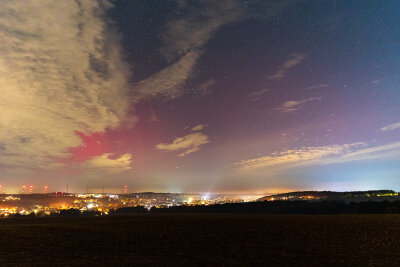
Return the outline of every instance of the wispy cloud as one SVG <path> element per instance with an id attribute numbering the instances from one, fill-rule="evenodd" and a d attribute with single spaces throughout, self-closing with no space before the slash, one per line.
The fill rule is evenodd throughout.
<path id="1" fill-rule="evenodd" d="M 306 103 L 318 100 L 321 100 L 321 97 L 312 97 L 314 98 L 310 98 L 298 101 L 294 100 L 284 102 L 282 105 L 275 108 L 273 109 L 284 113 L 288 113 L 296 111 L 302 109 L 303 107 Z"/>
<path id="2" fill-rule="evenodd" d="M 206 96 L 211 94 L 211 88 L 216 84 L 216 80 L 212 79 L 211 79 L 202 83 L 193 90 L 192 95 L 195 96 Z"/>
<path id="3" fill-rule="evenodd" d="M 381 128 L 381 131 L 389 131 L 394 130 L 400 128 L 400 122 L 392 124 L 391 124 Z"/>
<path id="4" fill-rule="evenodd" d="M 155 147 L 160 150 L 171 151 L 186 150 L 178 155 L 181 156 L 181 157 L 191 153 L 199 151 L 201 146 L 205 144 L 209 143 L 209 141 L 208 136 L 202 133 L 196 132 L 195 133 L 189 134 L 185 136 L 177 138 L 171 143 L 169 144 L 159 144 Z"/>
<path id="5" fill-rule="evenodd" d="M 360 143 L 352 143 L 354 144 L 336 145 L 327 146 L 319 147 L 306 147 L 294 149 L 290 149 L 282 152 L 274 152 L 269 155 L 252 159 L 244 160 L 235 164 L 242 166 L 246 168 L 255 168 L 286 165 L 296 163 L 303 162 L 308 162 L 319 159 L 331 156 L 338 156 L 350 152 L 354 148 L 359 147 L 366 144 Z"/>
<path id="6" fill-rule="evenodd" d="M 201 125 L 194 126 L 192 129 L 192 131 L 200 131 L 204 129 L 207 125 L 203 124 L 199 124 Z"/>
<path id="7" fill-rule="evenodd" d="M 383 145 L 373 146 L 357 150 L 350 153 L 347 153 L 339 157 L 325 160 L 320 162 L 320 164 L 327 164 L 340 163 L 358 161 L 367 160 L 371 160 L 386 159 L 394 157 L 400 157 L 400 142 L 396 142 Z"/>
<path id="8" fill-rule="evenodd" d="M 292 149 L 280 152 L 275 152 L 265 156 L 241 161 L 235 164 L 236 165 L 245 169 L 254 169 L 267 167 L 272 168 L 287 168 L 308 165 L 320 165 L 344 163 L 349 162 L 371 160 L 386 159 L 400 156 L 400 142 L 391 143 L 384 145 L 370 146 L 366 143 L 361 142 L 355 143 L 339 145 L 334 145 L 318 147 L 307 147 Z"/>
<path id="9" fill-rule="evenodd" d="M 108 1 L 62 1 L 56 4 L 49 0 L 24 2 L 16 1 L 2 1 L 0 15 L 0 85 L 2 96 L 0 100 L 0 144 L 5 147 L 0 158 L 0 164 L 16 164 L 20 166 L 45 167 L 56 157 L 68 157 L 67 147 L 79 146 L 81 141 L 75 132 L 99 132 L 108 127 L 116 127 L 124 116 L 128 106 L 127 92 L 129 76 L 129 69 L 121 58 L 122 51 L 116 31 L 104 19 L 111 5 Z"/>
<path id="10" fill-rule="evenodd" d="M 190 2 L 181 3 L 178 5 L 179 11 L 179 16 L 170 20 L 162 31 L 163 33 L 162 38 L 164 45 L 161 49 L 161 53 L 168 61 L 173 62 L 190 52 L 202 50 L 203 46 L 221 26 L 239 19 L 242 17 L 243 11 L 240 7 L 238 1 L 226 0 L 222 0 L 215 2 L 204 2 L 194 4 Z"/>
<path id="11" fill-rule="evenodd" d="M 380 84 L 382 80 L 381 79 L 377 79 L 370 82 L 370 84 L 372 84 L 376 85 Z"/>
<path id="12" fill-rule="evenodd" d="M 143 97 L 161 95 L 170 99 L 178 97 L 182 95 L 184 90 L 184 86 L 189 78 L 192 72 L 194 67 L 197 60 L 200 55 L 199 51 L 195 52 L 189 52 L 178 60 L 176 63 L 172 64 L 153 75 L 147 79 L 140 82 L 135 86 L 135 90 L 136 94 L 134 98 L 139 99 Z"/>
<path id="13" fill-rule="evenodd" d="M 137 97 L 149 95 L 152 96 L 160 95 L 169 98 L 175 98 L 181 96 L 184 92 L 184 87 L 194 71 L 197 61 L 204 51 L 204 46 L 214 35 L 223 26 L 243 19 L 263 17 L 264 18 L 274 16 L 281 10 L 290 5 L 291 1 L 268 1 L 264 3 L 259 3 L 259 1 L 248 1 L 246 10 L 237 0 L 221 0 L 219 1 L 204 1 L 200 3 L 188 1 L 177 1 L 177 9 L 176 16 L 171 15 L 170 19 L 161 30 L 161 35 L 162 45 L 159 52 L 164 57 L 168 64 L 164 69 L 144 80 L 139 82 L 135 87 L 139 93 Z M 200 92 L 193 95 L 205 94 L 209 92 L 206 89 L 212 84 L 205 84 L 203 87 L 199 87 Z"/>
<path id="14" fill-rule="evenodd" d="M 270 80 L 281 80 L 285 75 L 287 71 L 301 63 L 306 57 L 306 55 L 305 54 L 301 54 L 295 53 L 296 54 L 292 54 L 289 59 L 286 60 L 279 68 L 275 73 L 267 77 Z"/>
<path id="15" fill-rule="evenodd" d="M 139 94 L 137 97 L 161 95 L 168 98 L 175 98 L 181 96 L 184 91 L 184 86 L 192 74 L 198 59 L 201 55 L 205 44 L 221 26 L 240 19 L 242 11 L 239 7 L 237 1 L 227 0 L 223 0 L 217 2 L 203 3 L 199 5 L 193 5 L 189 2 L 184 2 L 178 1 L 179 16 L 171 19 L 161 31 L 163 45 L 160 49 L 160 53 L 166 60 L 168 64 L 164 69 L 144 80 L 138 83 L 135 87 Z"/>
<path id="16" fill-rule="evenodd" d="M 251 99 L 256 100 L 257 100 L 263 95 L 269 91 L 270 90 L 266 88 L 264 89 L 263 89 L 256 91 L 253 92 L 248 95 Z"/>
<path id="17" fill-rule="evenodd" d="M 303 91 L 315 90 L 317 89 L 326 88 L 332 86 L 329 84 L 319 84 L 317 85 L 309 86 L 303 89 Z"/>

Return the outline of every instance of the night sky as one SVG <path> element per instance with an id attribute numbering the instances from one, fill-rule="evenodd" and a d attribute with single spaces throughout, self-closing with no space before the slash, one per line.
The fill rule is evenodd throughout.
<path id="1" fill-rule="evenodd" d="M 2 0 L 0 4 L 0 192 L 18 193 L 23 185 L 34 185 L 34 191 L 41 192 L 44 185 L 49 186 L 49 191 L 65 191 L 68 183 L 70 191 L 82 192 L 89 188 L 93 191 L 122 192 L 124 185 L 128 185 L 129 191 L 180 192 L 223 192 L 260 193 L 302 190 L 339 190 L 400 189 L 400 1 L 372 1 L 278 0 L 274 1 L 238 0 L 198 1 L 194 0 L 156 1 L 47 0 L 25 1 Z"/>

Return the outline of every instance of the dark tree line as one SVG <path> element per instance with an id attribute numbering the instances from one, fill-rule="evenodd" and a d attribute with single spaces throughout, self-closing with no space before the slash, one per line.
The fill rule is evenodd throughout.
<path id="1" fill-rule="evenodd" d="M 278 214 L 373 214 L 396 213 L 400 213 L 400 201 L 383 201 L 352 202 L 348 203 L 339 201 L 321 201 L 317 202 L 299 201 L 274 201 L 268 202 L 263 202 L 234 203 L 205 206 L 175 206 L 167 208 L 157 208 L 153 207 L 150 211 L 150 213 L 255 213 Z"/>
<path id="2" fill-rule="evenodd" d="M 273 195 L 264 197 L 261 199 L 267 200 L 273 197 L 276 199 L 281 199 L 284 197 L 293 197 L 299 199 L 305 196 L 312 196 L 320 199 L 331 200 L 343 200 L 355 198 L 378 197 L 391 197 L 396 196 L 399 194 L 392 190 L 371 190 L 367 191 L 349 191 L 345 192 L 323 191 L 302 191 L 286 193 L 278 194 Z"/>
<path id="3" fill-rule="evenodd" d="M 209 206 L 202 205 L 192 206 L 174 206 L 167 208 L 158 208 L 154 207 L 149 210 L 142 206 L 130 207 L 125 207 L 109 211 L 109 215 L 151 214 L 179 214 L 202 213 L 219 214 L 217 213 L 246 214 L 252 213 L 267 214 L 379 214 L 400 213 L 400 201 L 377 201 L 355 202 L 347 203 L 343 201 L 266 201 L 262 202 L 233 203 L 209 205 Z M 82 211 L 78 209 L 68 209 L 49 215 L 59 217 L 86 216 L 94 216 L 105 215 L 97 211 L 92 210 Z M 43 214 L 36 214 L 32 213 L 28 216 L 43 216 Z M 17 213 L 14 217 L 22 216 Z"/>

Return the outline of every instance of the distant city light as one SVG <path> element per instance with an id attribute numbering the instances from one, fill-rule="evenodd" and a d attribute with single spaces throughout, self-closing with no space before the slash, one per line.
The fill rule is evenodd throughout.
<path id="1" fill-rule="evenodd" d="M 211 194 L 207 193 L 203 195 L 202 198 L 203 200 L 207 200 L 210 199 L 210 195 Z"/>

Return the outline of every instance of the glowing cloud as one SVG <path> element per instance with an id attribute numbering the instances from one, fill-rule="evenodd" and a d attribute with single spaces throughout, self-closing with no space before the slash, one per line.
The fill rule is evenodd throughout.
<path id="1" fill-rule="evenodd" d="M 207 125 L 199 124 L 201 125 L 194 126 L 192 129 L 192 131 L 199 131 L 203 130 L 206 126 Z"/>
<path id="2" fill-rule="evenodd" d="M 38 1 L 2 1 L 2 12 L 0 12 L 0 86 L 1 90 L 0 105 L 0 142 L 4 147 L 0 163 L 10 166 L 46 167 L 56 157 L 68 157 L 67 147 L 79 146 L 81 140 L 74 132 L 90 133 L 103 131 L 106 127 L 116 127 L 128 108 L 127 93 L 128 68 L 121 58 L 121 49 L 117 36 L 104 17 L 111 4 L 107 1 L 61 1 L 56 4 L 50 0 Z"/>
<path id="3" fill-rule="evenodd" d="M 184 156 L 191 153 L 196 152 L 200 150 L 200 146 L 209 143 L 209 140 L 207 135 L 197 132 L 195 133 L 189 134 L 183 137 L 176 138 L 171 144 L 159 144 L 155 147 L 160 150 L 171 151 L 182 150 L 186 150 L 178 155 L 179 156 Z"/>
<path id="4" fill-rule="evenodd" d="M 131 163 L 132 155 L 128 153 L 114 159 L 110 157 L 114 155 L 110 153 L 105 153 L 103 155 L 91 158 L 90 160 L 84 162 L 79 165 L 81 169 L 86 170 L 96 170 L 101 172 L 112 173 L 117 173 L 131 169 Z"/>

